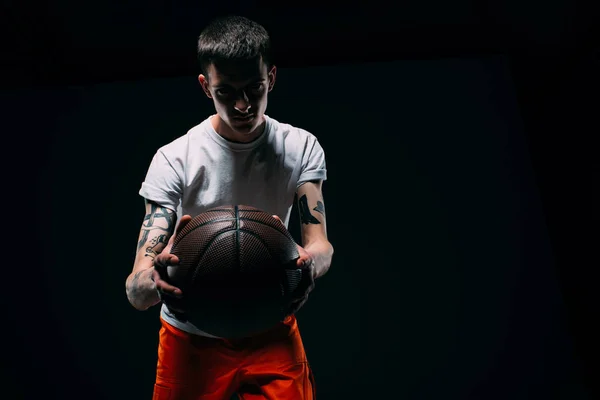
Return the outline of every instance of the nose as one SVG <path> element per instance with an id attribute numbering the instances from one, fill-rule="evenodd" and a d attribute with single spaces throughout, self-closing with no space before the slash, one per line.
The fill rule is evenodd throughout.
<path id="1" fill-rule="evenodd" d="M 235 102 L 234 108 L 240 112 L 244 113 L 248 112 L 251 107 L 248 97 L 243 89 L 241 92 L 241 96 L 238 96 L 238 97 Z"/>

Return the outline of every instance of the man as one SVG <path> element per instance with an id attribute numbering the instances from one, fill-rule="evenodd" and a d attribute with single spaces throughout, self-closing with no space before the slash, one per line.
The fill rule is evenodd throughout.
<path id="1" fill-rule="evenodd" d="M 233 16 L 215 20 L 201 33 L 198 43 L 198 55 L 202 72 L 199 82 L 204 92 L 214 103 L 216 113 L 155 153 L 139 193 L 146 200 L 146 215 L 142 224 L 134 267 L 126 282 L 127 298 L 136 309 L 145 310 L 161 301 L 165 295 L 173 299 L 183 296 L 181 290 L 166 283 L 162 278 L 167 265 L 176 266 L 179 261 L 170 251 L 175 235 L 192 217 L 215 206 L 241 204 L 257 207 L 272 214 L 287 226 L 294 198 L 298 198 L 302 244 L 297 266 L 310 269 L 315 280 L 327 273 L 334 250 L 327 237 L 322 182 L 327 178 L 324 152 L 315 136 L 305 130 L 279 122 L 265 115 L 268 93 L 273 89 L 277 68 L 271 63 L 269 35 L 262 26 L 245 18 Z M 289 318 L 266 332 L 241 340 L 214 337 L 181 319 L 163 303 L 161 310 L 161 323 L 154 400 L 201 399 L 205 400 L 250 399 L 314 399 L 314 383 L 294 313 L 306 299 L 312 285 L 297 300 Z M 177 214 L 181 218 L 175 230 Z"/>

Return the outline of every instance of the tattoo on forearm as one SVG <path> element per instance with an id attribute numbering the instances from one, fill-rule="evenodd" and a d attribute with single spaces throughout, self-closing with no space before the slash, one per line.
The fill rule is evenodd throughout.
<path id="1" fill-rule="evenodd" d="M 161 245 L 165 246 L 168 242 L 167 235 L 165 234 L 161 234 L 158 236 L 153 238 L 150 242 L 150 246 L 146 247 L 146 252 L 145 257 L 149 257 L 153 259 L 158 255 L 159 251 L 156 250 L 158 246 L 162 246 Z"/>
<path id="2" fill-rule="evenodd" d="M 137 249 L 138 251 L 148 242 L 151 231 L 153 231 L 157 230 L 165 233 L 165 229 L 161 227 L 152 227 L 150 228 L 143 228 L 143 230 L 141 238 L 139 242 L 138 243 Z"/>
<path id="3" fill-rule="evenodd" d="M 141 270 L 136 272 L 129 283 L 127 287 L 127 295 L 129 299 L 133 302 L 142 304 L 148 301 L 149 297 L 153 296 L 153 292 L 145 289 L 145 288 L 140 286 L 140 278 L 143 273 L 148 270 Z"/>
<path id="4" fill-rule="evenodd" d="M 307 196 L 303 195 L 298 201 L 300 217 L 302 224 L 320 224 L 320 221 L 311 214 L 308 204 Z"/>
<path id="5" fill-rule="evenodd" d="M 139 278 L 143 271 L 144 270 L 141 270 L 137 272 L 132 279 L 131 284 L 131 285 L 135 287 Z"/>
<path id="6" fill-rule="evenodd" d="M 151 203 L 151 210 L 145 218 L 142 227 L 142 232 L 141 237 L 138 243 L 137 250 L 141 250 L 144 245 L 150 241 L 149 246 L 147 246 L 145 256 L 154 258 L 159 251 L 159 247 L 166 245 L 168 241 L 167 238 L 174 230 L 176 215 L 172 210 L 158 206 L 158 205 Z M 166 228 L 163 223 L 162 226 L 155 226 L 155 222 L 160 218 L 164 218 L 166 221 Z M 159 230 L 160 231 L 153 234 L 157 235 L 150 240 L 150 232 Z"/>
<path id="7" fill-rule="evenodd" d="M 143 270 L 140 270 L 135 274 L 129 283 L 128 288 L 127 287 L 128 291 L 131 295 L 136 295 L 138 292 L 138 283 L 141 273 L 142 275 Z"/>

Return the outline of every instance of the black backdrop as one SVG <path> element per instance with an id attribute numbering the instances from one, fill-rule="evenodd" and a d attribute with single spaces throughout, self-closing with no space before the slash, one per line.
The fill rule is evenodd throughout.
<path id="1" fill-rule="evenodd" d="M 516 8 L 490 15 L 462 6 L 446 7 L 446 16 L 413 6 L 403 14 L 379 14 L 379 24 L 360 24 L 357 12 L 331 19 L 336 14 L 242 8 L 204 13 L 197 24 L 227 10 L 254 17 L 270 28 L 279 47 L 280 75 L 267 112 L 274 118 L 304 127 L 318 136 L 327 153 L 330 180 L 324 186 L 330 233 L 336 252 L 333 266 L 298 317 L 322 398 L 544 398 L 585 399 L 592 394 L 596 365 L 593 320 L 598 311 L 592 295 L 586 232 L 578 223 L 588 221 L 585 140 L 592 131 L 583 92 L 592 91 L 597 60 L 591 49 L 585 16 L 555 5 L 547 20 Z M 18 10 L 11 50 L 2 98 L 6 112 L 5 174 L 7 230 L 3 379 L 8 398 L 148 398 L 156 360 L 157 309 L 138 313 L 124 299 L 124 280 L 130 269 L 144 205 L 137 191 L 155 148 L 180 135 L 213 111 L 196 84 L 192 49 L 197 30 L 190 15 L 173 6 L 163 18 L 158 7 L 142 13 L 115 6 L 88 14 L 60 3 L 54 9 Z M 576 28 L 558 29 L 559 16 L 581 22 Z M 361 16 L 374 23 L 376 13 Z"/>

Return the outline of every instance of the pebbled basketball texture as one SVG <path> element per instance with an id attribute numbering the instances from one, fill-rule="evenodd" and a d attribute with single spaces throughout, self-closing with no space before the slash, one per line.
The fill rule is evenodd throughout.
<path id="1" fill-rule="evenodd" d="M 183 290 L 186 318 L 199 329 L 216 336 L 230 338 L 245 337 L 269 328 L 286 318 L 285 311 L 291 300 L 291 296 L 305 277 L 304 270 L 297 268 L 296 261 L 299 257 L 297 244 L 285 226 L 271 215 L 259 209 L 244 205 L 228 205 L 207 210 L 192 219 L 175 238 L 171 253 L 177 256 L 181 263 L 177 266 L 168 268 L 168 281 Z"/>

